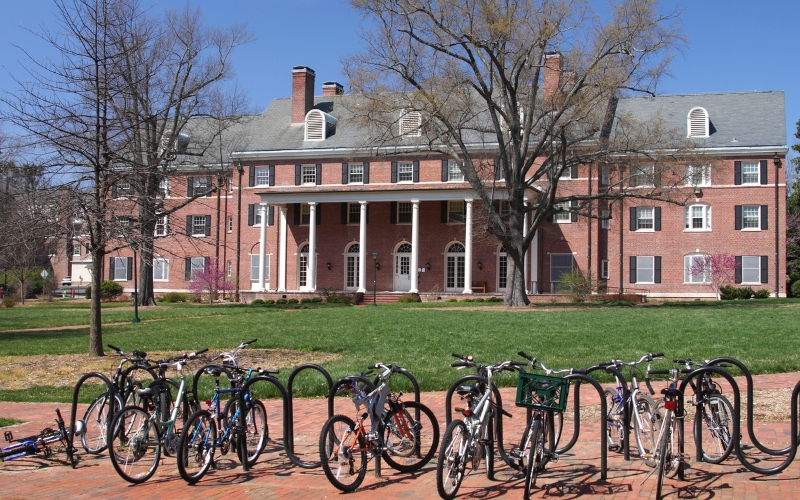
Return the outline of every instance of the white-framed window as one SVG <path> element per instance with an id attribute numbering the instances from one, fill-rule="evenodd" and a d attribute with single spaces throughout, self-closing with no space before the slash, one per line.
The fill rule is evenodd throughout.
<path id="1" fill-rule="evenodd" d="M 206 236 L 206 216 L 192 216 L 192 236 Z"/>
<path id="2" fill-rule="evenodd" d="M 553 222 L 561 224 L 564 223 L 571 223 L 571 213 L 568 211 L 570 207 L 570 202 L 562 202 L 554 205 Z"/>
<path id="3" fill-rule="evenodd" d="M 168 198 L 170 195 L 170 182 L 168 178 L 160 179 L 159 186 L 159 197 L 164 198 Z"/>
<path id="4" fill-rule="evenodd" d="M 398 162 L 398 166 L 397 175 L 398 182 L 413 182 L 413 162 Z"/>
<path id="5" fill-rule="evenodd" d="M 190 279 L 194 280 L 197 274 L 205 272 L 205 257 L 191 257 L 190 266 Z"/>
<path id="6" fill-rule="evenodd" d="M 685 177 L 684 181 L 686 186 L 693 187 L 705 187 L 711 185 L 711 170 L 710 165 L 685 165 Z"/>
<path id="7" fill-rule="evenodd" d="M 742 284 L 762 284 L 761 271 L 761 256 L 741 256 L 742 266 Z"/>
<path id="8" fill-rule="evenodd" d="M 306 164 L 301 167 L 301 180 L 302 184 L 312 184 L 312 185 L 316 184 L 316 166 L 314 165 L 307 166 Z"/>
<path id="9" fill-rule="evenodd" d="M 608 210 L 602 210 L 601 213 L 601 218 L 600 227 L 603 229 L 609 229 L 610 227 L 610 211 Z"/>
<path id="10" fill-rule="evenodd" d="M 127 257 L 114 257 L 114 281 L 128 281 L 128 263 L 129 261 Z"/>
<path id="11" fill-rule="evenodd" d="M 702 138 L 709 137 L 709 120 L 707 111 L 701 107 L 696 107 L 691 109 L 687 117 L 687 137 L 693 137 Z"/>
<path id="12" fill-rule="evenodd" d="M 347 224 L 360 224 L 361 208 L 361 204 L 356 202 L 357 203 L 347 203 Z"/>
<path id="13" fill-rule="evenodd" d="M 310 205 L 306 203 L 300 203 L 300 225 L 310 225 Z"/>
<path id="14" fill-rule="evenodd" d="M 168 216 L 164 215 L 159 217 L 156 221 L 154 232 L 154 236 L 167 236 L 168 230 Z"/>
<path id="15" fill-rule="evenodd" d="M 685 230 L 690 231 L 706 231 L 711 230 L 711 207 L 706 204 L 692 204 L 685 207 Z"/>
<path id="16" fill-rule="evenodd" d="M 227 272 L 227 276 L 228 278 L 232 277 L 232 261 L 230 260 L 228 260 L 226 266 Z"/>
<path id="17" fill-rule="evenodd" d="M 601 166 L 600 173 L 600 184 L 602 185 L 606 185 L 610 184 L 610 168 L 607 166 Z"/>
<path id="18" fill-rule="evenodd" d="M 412 202 L 397 202 L 397 224 L 410 224 L 412 221 Z"/>
<path id="19" fill-rule="evenodd" d="M 232 233 L 233 231 L 233 216 L 228 216 L 227 223 L 227 231 L 228 233 Z"/>
<path id="20" fill-rule="evenodd" d="M 255 182 L 254 180 L 256 186 L 269 186 L 270 182 L 269 175 L 269 167 L 255 167 Z"/>
<path id="21" fill-rule="evenodd" d="M 761 207 L 758 205 L 744 205 L 742 208 L 742 230 L 761 230 Z"/>
<path id="22" fill-rule="evenodd" d="M 345 253 L 345 268 L 346 272 L 345 281 L 345 288 L 349 290 L 354 290 L 359 288 L 359 281 L 360 247 L 359 243 L 354 243 L 349 245 Z"/>
<path id="23" fill-rule="evenodd" d="M 508 258 L 507 252 L 504 247 L 500 247 L 498 254 L 498 270 L 497 274 L 498 280 L 498 291 L 502 291 L 507 289 Z"/>
<path id="24" fill-rule="evenodd" d="M 302 288 L 303 287 L 307 286 L 308 270 L 309 246 L 308 244 L 304 244 L 298 251 L 298 286 Z"/>
<path id="25" fill-rule="evenodd" d="M 637 231 L 654 231 L 654 207 L 637 207 L 636 211 L 637 215 Z"/>
<path id="26" fill-rule="evenodd" d="M 73 256 L 78 256 L 78 258 L 81 254 L 81 245 L 79 241 L 75 240 L 74 242 L 73 240 Z"/>
<path id="27" fill-rule="evenodd" d="M 603 279 L 608 279 L 609 277 L 609 261 L 607 260 L 601 260 L 600 278 Z"/>
<path id="28" fill-rule="evenodd" d="M 259 281 L 260 254 L 251 254 L 251 264 L 250 281 Z M 265 257 L 265 262 L 264 266 L 265 274 L 265 282 L 269 282 L 270 270 L 270 256 L 268 253 Z"/>
<path id="29" fill-rule="evenodd" d="M 630 187 L 653 187 L 655 180 L 655 165 L 639 165 L 631 167 L 631 175 L 629 183 Z"/>
<path id="30" fill-rule="evenodd" d="M 421 114 L 419 111 L 411 110 L 403 110 L 399 122 L 399 132 L 400 136 L 417 137 L 421 136 Z"/>
<path id="31" fill-rule="evenodd" d="M 169 280 L 169 263 L 168 259 L 160 257 L 153 258 L 153 280 L 159 282 L 165 282 Z"/>
<path id="32" fill-rule="evenodd" d="M 348 165 L 348 184 L 354 184 L 363 183 L 364 165 L 361 163 L 352 163 Z"/>
<path id="33" fill-rule="evenodd" d="M 743 161 L 741 165 L 742 184 L 760 184 L 760 162 L 756 161 L 752 162 Z"/>
<path id="34" fill-rule="evenodd" d="M 203 195 L 207 197 L 212 194 L 207 192 L 210 188 L 210 177 L 206 176 L 197 176 L 193 178 L 193 193 L 195 196 L 205 192 L 207 194 Z"/>
<path id="35" fill-rule="evenodd" d="M 555 293 L 563 275 L 568 274 L 573 272 L 573 253 L 552 253 L 550 256 L 550 270 L 551 292 Z"/>
<path id="36" fill-rule="evenodd" d="M 132 185 L 129 181 L 123 180 L 117 181 L 116 187 L 117 197 L 128 197 L 134 195 L 134 190 Z"/>
<path id="37" fill-rule="evenodd" d="M 464 176 L 461 170 L 457 161 L 453 160 L 448 160 L 448 182 L 464 182 Z"/>
<path id="38" fill-rule="evenodd" d="M 466 217 L 466 202 L 463 200 L 452 200 L 447 202 L 447 219 L 448 223 L 465 223 Z"/>
<path id="39" fill-rule="evenodd" d="M 636 259 L 636 283 L 650 284 L 655 283 L 655 257 L 651 256 L 638 256 Z"/>
<path id="40" fill-rule="evenodd" d="M 498 204 L 497 209 L 499 216 L 507 218 L 510 214 L 510 206 L 508 201 L 506 200 L 498 200 Z"/>
<path id="41" fill-rule="evenodd" d="M 706 268 L 706 261 L 708 256 L 705 254 L 692 254 L 684 256 L 684 283 L 691 284 L 706 284 L 710 282 L 710 269 Z M 693 267 L 696 271 L 701 269 L 704 271 L 693 274 L 692 271 Z"/>

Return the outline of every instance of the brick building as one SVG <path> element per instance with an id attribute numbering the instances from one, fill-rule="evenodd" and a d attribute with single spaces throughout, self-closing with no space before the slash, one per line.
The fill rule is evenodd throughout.
<path id="1" fill-rule="evenodd" d="M 292 69 L 292 98 L 275 99 L 263 113 L 235 129 L 241 147 L 230 154 L 225 164 L 211 169 L 179 167 L 164 189 L 176 203 L 211 184 L 223 186 L 220 192 L 194 201 L 156 228 L 155 293 L 187 289 L 191 274 L 215 257 L 233 280 L 237 275 L 245 299 L 316 293 L 324 289 L 354 292 L 378 292 L 503 293 L 506 285 L 504 249 L 483 230 L 482 206 L 455 164 L 442 157 L 400 146 L 376 155 L 362 147 L 364 137 L 347 110 L 353 99 L 335 81 L 322 84 L 322 95 L 315 96 L 315 73 L 305 66 Z M 706 254 L 727 253 L 737 256 L 736 282 L 785 297 L 785 169 L 781 168 L 787 151 L 783 91 L 677 95 L 620 99 L 616 112 L 644 118 L 656 116 L 692 141 L 702 161 L 686 166 L 680 188 L 690 197 L 685 206 L 632 199 L 595 203 L 591 212 L 612 217 L 605 220 L 559 212 L 539 230 L 525 260 L 526 287 L 531 295 L 553 293 L 562 273 L 580 269 L 603 279 L 611 290 L 635 290 L 653 297 L 714 297 L 705 277 L 688 273 L 694 259 Z M 559 189 L 596 193 L 614 184 L 622 174 L 617 169 L 584 164 L 560 180 Z M 132 290 L 128 250 L 112 254 L 105 274 Z M 658 180 L 652 165 L 643 165 L 631 174 L 630 187 L 645 189 Z M 413 135 L 421 117 L 410 113 L 398 119 L 398 127 Z M 75 251 L 70 274 L 89 280 Z"/>

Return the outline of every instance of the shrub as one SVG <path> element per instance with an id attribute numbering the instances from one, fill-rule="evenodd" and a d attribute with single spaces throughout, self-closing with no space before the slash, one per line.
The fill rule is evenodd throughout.
<path id="1" fill-rule="evenodd" d="M 265 301 L 261 299 L 256 299 L 252 301 L 251 301 L 250 305 L 264 305 L 265 303 Z"/>
<path id="2" fill-rule="evenodd" d="M 756 299 L 760 299 L 769 298 L 771 295 L 769 290 L 765 289 L 759 289 L 759 290 L 755 292 L 755 297 Z"/>
<path id="3" fill-rule="evenodd" d="M 398 303 L 414 303 L 421 302 L 421 300 L 418 294 L 406 294 L 402 296 L 398 299 Z"/>
<path id="4" fill-rule="evenodd" d="M 312 303 L 312 299 L 310 298 L 302 298 L 299 302 L 302 304 L 307 304 Z"/>
<path id="5" fill-rule="evenodd" d="M 791 284 L 791 295 L 794 297 L 800 297 L 800 280 L 797 280 Z"/>
<path id="6" fill-rule="evenodd" d="M 195 293 L 190 296 L 190 301 L 193 303 L 201 303 L 202 301 L 202 294 L 198 293 Z"/>
<path id="7" fill-rule="evenodd" d="M 459 301 L 455 298 L 452 297 L 445 300 L 447 301 L 444 302 L 455 302 Z"/>
<path id="8" fill-rule="evenodd" d="M 478 302 L 481 303 L 485 302 L 485 299 L 480 297 L 479 298 L 475 298 L 474 301 L 474 302 Z"/>
<path id="9" fill-rule="evenodd" d="M 91 299 L 91 286 L 87 286 L 85 293 L 85 298 L 87 299 Z"/>
<path id="10" fill-rule="evenodd" d="M 287 304 L 297 304 L 299 303 L 298 299 L 294 298 L 290 298 L 292 299 L 288 299 Z"/>
<path id="11" fill-rule="evenodd" d="M 471 298 L 466 298 L 459 300 L 459 302 L 473 302 L 473 299 Z"/>
<path id="12" fill-rule="evenodd" d="M 323 302 L 323 298 L 321 297 L 315 297 L 311 299 L 312 304 L 313 303 L 321 303 Z"/>
<path id="13" fill-rule="evenodd" d="M 720 287 L 720 296 L 721 300 L 735 300 L 738 296 L 738 291 L 735 287 L 728 285 Z"/>
<path id="14" fill-rule="evenodd" d="M 561 280 L 557 288 L 558 292 L 566 294 L 574 302 L 585 302 L 591 294 L 595 284 L 591 273 L 585 275 L 581 270 L 577 270 L 572 273 L 562 274 L 560 280 Z"/>
<path id="15" fill-rule="evenodd" d="M 502 302 L 505 300 L 501 297 L 494 297 L 494 296 L 486 299 L 486 302 L 490 302 L 494 303 L 498 302 Z"/>
<path id="16" fill-rule="evenodd" d="M 169 292 L 161 296 L 161 301 L 169 303 L 188 302 L 189 300 L 189 296 L 187 293 L 177 292 Z"/>
<path id="17" fill-rule="evenodd" d="M 349 305 L 353 305 L 353 298 L 351 295 L 334 293 L 327 297 L 327 303 L 333 303 Z"/>
<path id="18" fill-rule="evenodd" d="M 281 298 L 276 300 L 276 304 L 283 305 L 288 303 L 288 299 L 284 298 Z"/>
<path id="19" fill-rule="evenodd" d="M 265 305 L 273 305 L 275 304 L 275 300 L 273 299 L 265 299 L 264 302 Z"/>
<path id="20" fill-rule="evenodd" d="M 755 294 L 754 290 L 750 287 L 746 287 L 738 289 L 739 293 L 738 299 L 748 299 L 752 298 Z"/>
<path id="21" fill-rule="evenodd" d="M 17 303 L 16 299 L 14 297 L 10 296 L 5 296 L 2 301 L 2 305 L 6 308 L 10 308 L 14 307 Z"/>
<path id="22" fill-rule="evenodd" d="M 119 283 L 110 280 L 106 280 L 101 283 L 100 287 L 100 291 L 101 299 L 107 300 L 111 300 L 123 293 L 123 288 Z"/>

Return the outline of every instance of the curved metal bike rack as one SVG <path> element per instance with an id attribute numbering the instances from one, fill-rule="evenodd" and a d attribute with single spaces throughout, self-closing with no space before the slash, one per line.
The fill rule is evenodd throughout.
<path id="1" fill-rule="evenodd" d="M 83 375 L 76 384 L 73 393 L 70 417 L 70 424 L 67 430 L 66 442 L 67 440 L 66 451 L 67 457 L 74 469 L 78 461 L 75 456 L 74 439 L 74 433 L 76 422 L 77 413 L 78 397 L 81 388 L 85 381 L 94 378 L 99 378 L 107 387 L 107 392 L 113 400 L 116 395 L 116 389 L 110 379 L 104 374 L 97 372 L 91 372 Z M 113 414 L 108 411 L 106 426 L 110 426 Z"/>
<path id="2" fill-rule="evenodd" d="M 240 408 L 245 408 L 244 399 L 244 394 L 247 394 L 255 383 L 262 382 L 270 383 L 276 387 L 281 395 L 283 404 L 283 419 L 284 423 L 283 428 L 284 449 L 291 458 L 289 446 L 290 437 L 288 433 L 290 425 L 286 424 L 291 421 L 289 397 L 285 388 L 277 378 L 269 375 L 260 375 L 249 380 L 243 385 L 240 391 L 235 394 Z M 236 438 L 240 440 L 238 448 L 239 452 L 239 457 L 244 471 L 247 472 L 250 468 L 247 463 L 246 456 L 246 448 L 245 443 L 241 442 L 246 426 L 246 411 L 239 411 L 238 425 L 235 430 Z"/>
<path id="3" fill-rule="evenodd" d="M 414 400 L 416 403 L 420 403 L 420 396 L 421 394 L 419 385 L 417 379 L 406 368 L 400 368 L 396 373 L 404 376 L 409 379 L 413 388 L 414 392 Z M 376 377 L 373 381 L 373 385 L 377 387 L 378 383 L 378 378 Z"/>
<path id="4" fill-rule="evenodd" d="M 297 457 L 294 452 L 293 409 L 293 385 L 295 377 L 301 372 L 305 370 L 313 370 L 322 374 L 326 381 L 329 394 L 333 386 L 333 382 L 331 376 L 325 369 L 318 365 L 314 364 L 305 364 L 297 367 L 292 371 L 288 379 L 286 390 L 288 397 L 287 401 L 288 409 L 288 420 L 283 421 L 286 428 L 284 435 L 289 437 L 285 442 L 285 450 L 290 460 L 299 467 L 309 469 L 315 468 L 321 466 L 321 462 L 304 462 Z"/>
<path id="5" fill-rule="evenodd" d="M 574 397 L 575 414 L 576 415 L 574 436 L 568 445 L 561 449 L 557 449 L 555 453 L 562 453 L 567 451 L 574 445 L 578 438 L 579 432 L 579 387 L 582 382 L 587 382 L 593 386 L 600 396 L 601 412 L 601 437 L 600 441 L 601 451 L 601 477 L 603 480 L 607 479 L 607 437 L 607 407 L 604 395 L 604 390 L 598 381 L 586 374 L 574 373 L 564 377 L 565 379 L 579 381 L 575 384 Z M 625 440 L 627 441 L 628 437 L 626 432 Z M 598 367 L 595 369 L 602 369 Z"/>

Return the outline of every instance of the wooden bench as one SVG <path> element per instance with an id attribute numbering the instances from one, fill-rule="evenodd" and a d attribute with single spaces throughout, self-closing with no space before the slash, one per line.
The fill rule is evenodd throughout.
<path id="1" fill-rule="evenodd" d="M 471 290 L 476 293 L 486 293 L 487 287 L 487 282 L 485 281 L 472 281 L 471 286 Z"/>

